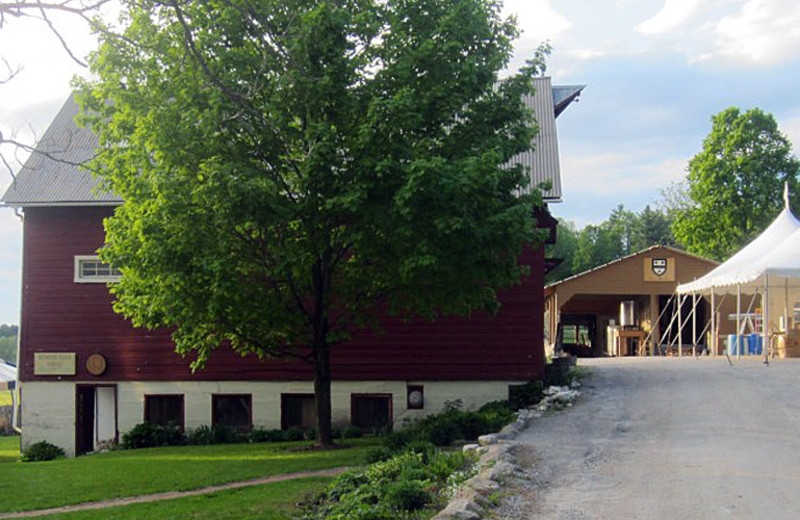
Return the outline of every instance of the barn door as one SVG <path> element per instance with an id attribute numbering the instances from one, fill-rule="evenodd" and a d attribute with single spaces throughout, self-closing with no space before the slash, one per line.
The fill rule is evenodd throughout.
<path id="1" fill-rule="evenodd" d="M 76 386 L 76 456 L 93 451 L 94 447 L 95 399 L 95 387 L 91 386 Z"/>
<path id="2" fill-rule="evenodd" d="M 104 444 L 116 440 L 117 435 L 116 398 L 116 386 L 77 385 L 76 390 L 76 456 L 97 450 Z"/>

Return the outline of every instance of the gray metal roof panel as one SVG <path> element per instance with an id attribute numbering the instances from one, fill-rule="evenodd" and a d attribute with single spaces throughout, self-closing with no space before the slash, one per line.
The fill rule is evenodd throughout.
<path id="1" fill-rule="evenodd" d="M 91 130 L 77 127 L 74 119 L 78 112 L 78 107 L 72 96 L 70 96 L 36 145 L 35 150 L 29 157 L 1 199 L 4 204 L 11 206 L 44 205 L 105 204 L 118 204 L 122 200 L 112 193 L 97 190 L 99 180 L 81 165 L 93 157 L 98 146 L 98 140 Z"/>
<path id="2" fill-rule="evenodd" d="M 36 152 L 32 153 L 0 201 L 9 206 L 110 205 L 120 204 L 123 200 L 112 193 L 99 191 L 97 178 L 80 165 L 93 158 L 99 141 L 90 129 L 77 127 L 74 119 L 78 112 L 78 107 L 71 95 L 36 146 Z M 529 168 L 532 187 L 549 182 L 550 188 L 543 191 L 544 199 L 550 201 L 561 201 L 562 193 L 557 135 L 555 120 L 557 114 L 573 101 L 585 86 L 580 85 L 552 87 L 550 77 L 534 78 L 535 95 L 525 96 L 526 105 L 533 111 L 539 125 L 539 133 L 534 139 L 531 149 L 514 157 L 511 162 L 520 162 Z"/>
<path id="3" fill-rule="evenodd" d="M 562 197 L 562 190 L 553 94 L 549 77 L 534 78 L 535 93 L 524 97 L 525 103 L 533 112 L 539 127 L 539 131 L 532 143 L 531 149 L 512 158 L 511 163 L 520 163 L 528 168 L 532 187 L 545 183 L 550 184 L 550 188 L 543 191 L 544 200 L 559 201 Z"/>

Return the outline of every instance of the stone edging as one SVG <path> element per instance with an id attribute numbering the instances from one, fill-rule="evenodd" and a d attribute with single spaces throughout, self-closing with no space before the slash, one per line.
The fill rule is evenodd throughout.
<path id="1" fill-rule="evenodd" d="M 477 474 L 463 483 L 449 502 L 446 508 L 436 515 L 432 520 L 481 520 L 487 518 L 493 505 L 489 497 L 501 488 L 505 480 L 517 474 L 521 474 L 522 470 L 515 465 L 512 450 L 514 446 L 513 439 L 534 419 L 542 417 L 543 412 L 554 409 L 561 409 L 572 406 L 572 402 L 581 394 L 577 389 L 581 384 L 574 380 L 571 387 L 562 387 L 552 386 L 546 389 L 544 399 L 533 408 L 519 410 L 517 420 L 505 426 L 500 432 L 479 437 L 478 444 L 465 445 L 462 451 L 478 453 L 479 457 L 477 464 L 479 469 Z"/>

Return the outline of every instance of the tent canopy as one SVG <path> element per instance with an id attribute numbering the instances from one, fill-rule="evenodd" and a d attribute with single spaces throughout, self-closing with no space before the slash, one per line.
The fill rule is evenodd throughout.
<path id="1" fill-rule="evenodd" d="M 17 369 L 15 366 L 8 364 L 2 360 L 0 360 L 0 389 L 13 388 L 17 377 Z"/>
<path id="2" fill-rule="evenodd" d="M 735 293 L 740 285 L 746 293 L 765 287 L 768 281 L 770 287 L 778 287 L 800 293 L 800 222 L 792 213 L 788 203 L 788 195 L 785 195 L 786 206 L 765 231 L 729 259 L 704 276 L 694 281 L 677 286 L 676 292 L 682 294 L 710 292 L 713 288 L 717 293 Z"/>

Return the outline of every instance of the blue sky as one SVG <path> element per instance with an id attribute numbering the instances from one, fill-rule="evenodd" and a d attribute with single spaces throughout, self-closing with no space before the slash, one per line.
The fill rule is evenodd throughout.
<path id="1" fill-rule="evenodd" d="M 564 202 L 550 206 L 553 214 L 583 225 L 603 221 L 620 202 L 635 212 L 659 200 L 659 190 L 684 177 L 687 161 L 699 151 L 710 128 L 710 116 L 730 106 L 757 107 L 774 114 L 782 131 L 800 148 L 800 104 L 797 93 L 800 82 L 800 2 L 787 0 L 505 0 L 505 13 L 516 13 L 522 33 L 511 69 L 518 67 L 542 41 L 549 40 L 554 48 L 547 71 L 555 84 L 587 84 L 581 99 L 558 118 Z M 64 52 L 57 40 L 36 23 L 12 20 L 0 32 L 0 54 L 13 66 L 24 66 L 14 80 L 0 86 L 0 133 L 29 143 L 42 133 L 68 94 L 70 77 L 83 72 Z M 0 323 L 18 323 L 21 225 L 9 208 L 0 210 Z M 57 17 L 53 19 L 77 55 L 90 51 L 92 43 L 83 24 Z M 4 191 L 12 178 L 0 168 L 0 191 Z M 15 151 L 4 146 L 2 153 L 12 158 Z"/>

